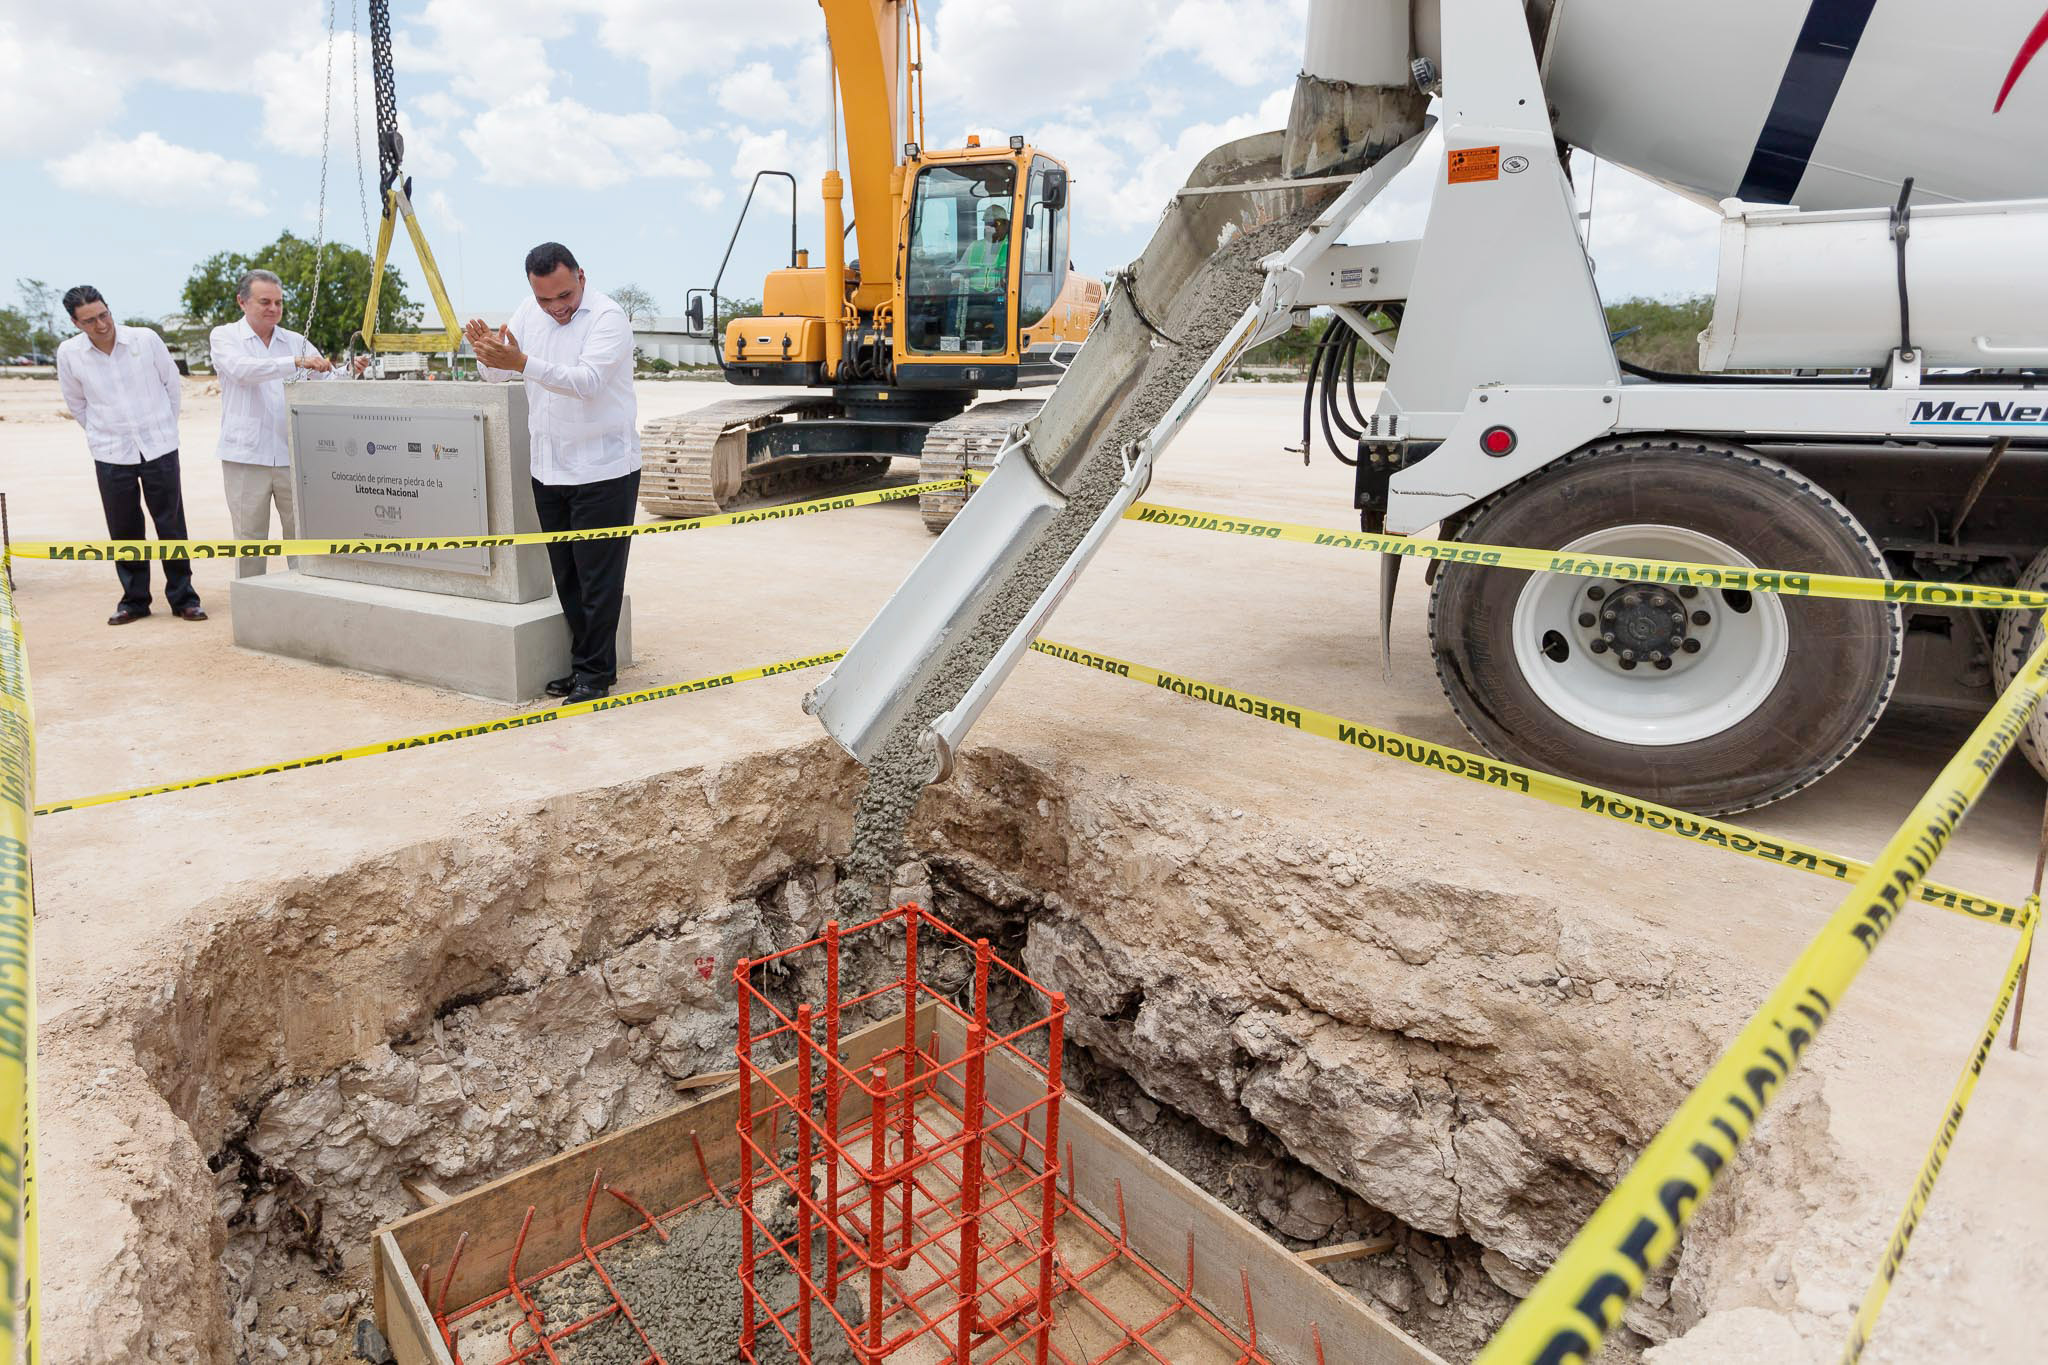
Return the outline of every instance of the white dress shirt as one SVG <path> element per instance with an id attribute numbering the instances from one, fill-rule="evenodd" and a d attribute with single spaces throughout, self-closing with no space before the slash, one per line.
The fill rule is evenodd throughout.
<path id="1" fill-rule="evenodd" d="M 530 299 L 523 301 L 506 326 L 528 358 L 524 373 L 481 367 L 484 378 L 501 381 L 522 378 L 527 381 L 530 436 L 530 469 L 535 480 L 548 485 L 577 485 L 619 477 L 640 470 L 642 463 L 633 380 L 633 332 L 623 309 L 606 295 L 587 289 L 580 306 L 567 323 L 558 323 Z"/>
<path id="2" fill-rule="evenodd" d="M 302 380 L 343 378 L 341 367 L 324 373 L 299 368 L 295 363 L 298 356 L 317 354 L 317 349 L 302 335 L 277 325 L 267 345 L 257 337 L 247 318 L 213 328 L 210 339 L 211 360 L 221 385 L 222 421 L 218 455 L 220 461 L 282 467 L 290 464 L 288 418 L 284 384 Z"/>
<path id="3" fill-rule="evenodd" d="M 117 325 L 112 350 L 103 354 L 84 332 L 66 339 L 57 347 L 56 362 L 62 398 L 84 432 L 94 460 L 111 464 L 136 465 L 178 449 L 178 421 L 181 403 L 180 377 L 163 341 L 154 331 Z"/>

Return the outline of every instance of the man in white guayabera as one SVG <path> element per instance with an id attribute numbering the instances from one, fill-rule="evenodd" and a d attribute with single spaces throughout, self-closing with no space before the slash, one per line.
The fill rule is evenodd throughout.
<path id="1" fill-rule="evenodd" d="M 269 540 L 270 508 L 277 506 L 281 539 L 296 535 L 285 383 L 297 379 L 335 379 L 343 376 L 305 337 L 282 326 L 283 294 L 278 275 L 258 268 L 242 275 L 235 293 L 244 319 L 213 328 L 210 339 L 212 363 L 221 386 L 222 422 L 218 451 L 234 536 L 238 540 Z M 261 558 L 237 558 L 238 577 L 262 574 L 266 563 Z M 363 355 L 354 362 L 359 376 L 370 359 Z"/>
<path id="2" fill-rule="evenodd" d="M 545 532 L 630 526 L 635 520 L 642 461 L 637 425 L 632 326 L 618 303 L 587 287 L 584 273 L 567 247 L 549 241 L 531 250 L 524 265 L 532 297 L 519 305 L 508 324 L 494 331 L 480 320 L 470 320 L 464 332 L 488 381 L 524 380 L 528 399 L 533 492 L 538 523 Z M 617 677 L 616 633 L 621 614 L 631 537 L 549 544 L 548 549 L 557 595 L 571 635 L 571 673 L 547 683 L 547 693 L 580 702 L 607 696 Z"/>
<path id="3" fill-rule="evenodd" d="M 67 290 L 62 302 L 79 333 L 58 345 L 56 360 L 62 398 L 83 430 L 93 459 L 109 536 L 115 540 L 145 540 L 144 505 L 161 540 L 187 539 L 179 465 L 180 376 L 160 335 L 148 329 L 117 324 L 100 291 L 88 284 Z M 116 562 L 123 596 L 108 624 L 121 626 L 151 614 L 149 560 Z M 187 558 L 163 560 L 166 599 L 174 614 L 188 621 L 206 621 Z"/>

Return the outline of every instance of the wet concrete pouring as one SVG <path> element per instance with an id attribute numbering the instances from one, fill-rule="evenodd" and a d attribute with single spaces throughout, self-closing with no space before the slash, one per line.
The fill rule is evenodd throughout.
<path id="1" fill-rule="evenodd" d="M 1125 476 L 1121 452 L 1147 434 L 1185 390 L 1260 291 L 1265 277 L 1260 262 L 1294 243 L 1313 213 L 1308 211 L 1232 237 L 1211 256 L 1208 268 L 1183 289 L 1157 324 L 1169 338 L 1148 351 L 1136 387 L 1086 457 L 1068 493 L 1068 503 L 1023 551 L 1007 576 L 984 591 L 976 615 L 961 638 L 949 644 L 925 691 L 909 700 L 872 762 L 855 812 L 853 848 L 840 894 L 842 911 L 855 916 L 875 912 L 885 899 L 889 873 L 901 860 L 904 832 L 923 792 L 929 759 L 919 748 L 926 727 L 961 699 L 1113 499 Z"/>

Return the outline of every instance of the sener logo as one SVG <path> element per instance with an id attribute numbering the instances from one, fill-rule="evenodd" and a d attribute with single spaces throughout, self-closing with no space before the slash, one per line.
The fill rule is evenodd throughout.
<path id="1" fill-rule="evenodd" d="M 1911 425 L 1964 425 L 1969 426 L 2031 424 L 2048 424 L 2048 407 L 1990 400 L 1979 403 L 1959 403 L 1952 400 L 1934 401 L 1922 400 L 1915 405 Z"/>

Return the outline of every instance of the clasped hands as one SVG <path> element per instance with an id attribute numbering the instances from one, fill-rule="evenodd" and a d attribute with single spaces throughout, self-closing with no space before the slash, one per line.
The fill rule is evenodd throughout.
<path id="1" fill-rule="evenodd" d="M 508 328 L 502 326 L 494 331 L 479 319 L 472 319 L 465 325 L 464 334 L 476 356 L 483 365 L 496 369 L 523 372 L 527 358 Z"/>

